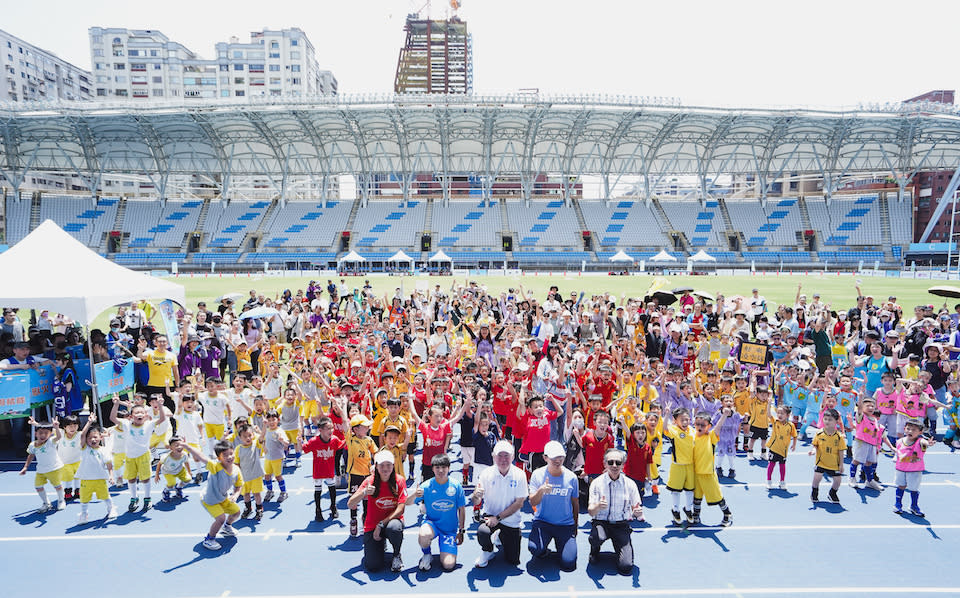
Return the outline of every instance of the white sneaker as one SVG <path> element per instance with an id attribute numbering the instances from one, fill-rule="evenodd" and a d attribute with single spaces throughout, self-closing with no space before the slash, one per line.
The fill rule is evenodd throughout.
<path id="1" fill-rule="evenodd" d="M 430 571 L 432 564 L 432 554 L 424 554 L 419 563 L 418 567 L 420 571 Z"/>
<path id="2" fill-rule="evenodd" d="M 84 512 L 79 515 L 79 524 L 87 524 L 89 520 L 88 514 Z"/>
<path id="3" fill-rule="evenodd" d="M 787 485 L 785 481 L 780 481 L 778 486 L 780 490 L 787 490 Z"/>
<path id="4" fill-rule="evenodd" d="M 848 481 L 849 486 L 853 488 L 859 488 L 859 483 L 856 478 L 857 477 L 851 476 Z"/>
<path id="5" fill-rule="evenodd" d="M 867 483 L 867 487 L 877 491 L 881 491 L 884 487 L 875 480 L 871 480 Z"/>
<path id="6" fill-rule="evenodd" d="M 768 490 L 772 490 L 774 487 L 772 479 L 768 479 L 766 483 L 766 486 Z"/>
<path id="7" fill-rule="evenodd" d="M 203 547 L 209 550 L 216 551 L 222 548 L 221 544 L 214 539 L 206 539 L 206 537 L 202 543 Z"/>
<path id="8" fill-rule="evenodd" d="M 476 559 L 475 563 L 475 567 L 482 568 L 486 567 L 491 560 L 495 557 L 496 553 L 492 551 L 488 552 L 482 551 L 480 556 Z"/>
<path id="9" fill-rule="evenodd" d="M 960 449 L 960 440 L 954 440 L 951 444 L 952 447 L 955 448 Z"/>
<path id="10" fill-rule="evenodd" d="M 106 514 L 104 518 L 108 520 L 113 519 L 117 517 L 117 511 L 115 507 L 111 507 L 111 508 Z"/>
<path id="11" fill-rule="evenodd" d="M 65 500 L 58 500 L 57 503 L 56 510 L 59 511 L 65 510 L 66 502 Z"/>
<path id="12" fill-rule="evenodd" d="M 221 529 L 221 534 L 226 537 L 236 537 L 237 533 L 236 529 L 229 523 L 225 523 Z"/>
<path id="13" fill-rule="evenodd" d="M 391 572 L 398 572 L 402 571 L 403 567 L 402 557 L 398 554 L 393 557 L 391 564 Z"/>

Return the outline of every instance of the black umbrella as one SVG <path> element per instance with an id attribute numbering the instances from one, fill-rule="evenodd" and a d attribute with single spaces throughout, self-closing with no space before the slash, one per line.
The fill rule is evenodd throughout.
<path id="1" fill-rule="evenodd" d="M 690 292 L 694 291 L 694 288 L 689 286 L 681 286 L 674 288 L 671 292 L 675 294 L 681 294 L 685 292 Z"/>
<path id="2" fill-rule="evenodd" d="M 658 290 L 645 297 L 645 302 L 650 301 L 655 299 L 659 305 L 671 305 L 677 301 L 677 297 L 673 293 L 666 291 Z"/>
<path id="3" fill-rule="evenodd" d="M 937 296 L 949 298 L 960 298 L 960 288 L 948 285 L 931 286 L 928 290 L 929 293 Z"/>

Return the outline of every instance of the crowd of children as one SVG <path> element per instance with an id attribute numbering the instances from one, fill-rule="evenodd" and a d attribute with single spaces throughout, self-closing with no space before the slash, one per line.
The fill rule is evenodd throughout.
<path id="1" fill-rule="evenodd" d="M 405 309 L 402 298 L 385 299 L 378 313 L 369 309 L 375 298 L 349 298 L 345 316 L 331 313 L 344 302 L 332 296 L 323 318 L 284 345 L 273 334 L 255 359 L 243 342 L 233 346 L 242 368 L 224 373 L 232 382 L 196 370 L 162 392 L 136 393 L 129 402 L 114 396 L 106 429 L 90 414 L 82 428 L 75 414 L 45 422 L 30 420 L 35 435 L 21 474 L 36 460 L 35 486 L 45 511 L 52 509 L 45 487 L 49 483 L 57 493 L 56 509 L 77 498 L 81 504 L 80 522 L 88 522 L 88 503 L 95 497 L 104 502 L 106 518 L 116 516 L 109 487 L 129 490 L 129 512 L 151 509 L 152 484 L 161 484 L 162 501 L 182 500 L 185 485 L 204 483 L 201 503 L 214 519 L 202 545 L 218 550 L 217 535 L 235 536 L 233 525 L 240 517 L 261 521 L 265 503 L 289 498 L 284 471 L 309 453 L 314 484 L 314 520 L 338 519 L 338 488 L 354 496 L 372 476 L 377 455 L 386 452 L 400 477 L 425 482 L 434 476 L 435 456 L 460 453 L 463 484 L 468 487 L 494 462 L 493 448 L 501 438 L 513 442 L 517 461 L 529 474 L 548 463 L 543 453 L 548 442 L 560 441 L 566 452 L 562 466 L 576 474 L 583 491 L 604 469 L 604 457 L 612 448 L 624 451 L 623 473 L 647 496 L 669 492 L 674 525 L 699 525 L 703 500 L 722 511 L 721 527 L 733 524 L 732 511 L 723 496 L 719 478 L 751 480 L 754 474 L 737 473 L 737 463 L 764 465 L 768 489 L 786 489 L 786 466 L 800 439 L 809 439 L 814 462 L 810 500 L 817 502 L 824 475 L 831 479 L 827 500 L 839 504 L 842 476 L 847 472 L 850 485 L 882 490 L 878 472 L 885 452 L 892 454 L 896 513 L 902 513 L 904 492 L 910 492 L 912 515 L 923 517 L 918 501 L 925 452 L 935 441 L 936 423 L 942 411 L 945 443 L 959 447 L 960 383 L 935 344 L 924 345 L 924 359 L 897 360 L 903 343 L 868 340 L 861 357 L 831 348 L 837 363 L 818 365 L 812 350 L 798 344 L 789 319 L 780 329 L 763 326 L 753 339 L 766 348 L 764 362 L 740 361 L 737 348 L 748 340 L 737 311 L 728 335 L 702 317 L 705 304 L 682 301 L 688 316 L 657 304 L 631 301 L 619 306 L 608 296 L 564 298 L 554 289 L 542 304 L 524 295 L 495 297 L 472 285 L 451 290 L 457 301 L 440 292 L 414 295 Z M 614 307 L 621 318 L 625 307 L 630 325 L 619 335 L 610 324 Z M 350 535 L 358 536 L 360 501 L 350 501 Z M 826 308 L 810 328 L 836 327 Z"/>

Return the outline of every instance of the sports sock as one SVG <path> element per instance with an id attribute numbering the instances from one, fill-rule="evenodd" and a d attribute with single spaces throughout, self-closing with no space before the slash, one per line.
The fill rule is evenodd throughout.
<path id="1" fill-rule="evenodd" d="M 151 481 L 152 480 L 148 479 L 140 482 L 144 485 L 144 491 L 145 497 L 146 499 L 150 499 L 151 489 Z"/>
<path id="2" fill-rule="evenodd" d="M 919 510 L 918 503 L 919 491 L 910 491 L 911 503 L 911 507 L 916 510 Z"/>
<path id="3" fill-rule="evenodd" d="M 688 510 L 692 509 L 694 498 L 694 492 L 691 490 L 685 490 L 684 492 L 686 500 L 686 507 Z"/>
<path id="4" fill-rule="evenodd" d="M 111 499 L 108 494 L 108 497 L 104 502 L 106 509 L 106 514 L 108 514 L 113 510 L 113 506 L 112 499 Z"/>
<path id="5" fill-rule="evenodd" d="M 41 488 L 36 488 L 36 490 L 41 499 L 43 504 L 45 505 L 49 505 L 49 502 L 46 491 L 44 487 L 39 487 Z"/>
<path id="6" fill-rule="evenodd" d="M 902 505 L 902 502 L 905 489 L 901 488 L 897 488 L 895 492 L 895 504 L 899 509 Z"/>
<path id="7" fill-rule="evenodd" d="M 774 468 L 774 464 L 775 465 L 773 461 L 769 461 L 767 465 L 766 471 L 767 481 L 771 481 Z"/>
<path id="8" fill-rule="evenodd" d="M 131 497 L 133 499 L 138 499 L 138 482 L 135 480 L 128 481 Z"/>
<path id="9" fill-rule="evenodd" d="M 431 550 L 430 547 L 426 547 L 426 548 L 421 547 L 422 553 L 425 555 L 429 555 L 431 554 Z"/>
<path id="10" fill-rule="evenodd" d="M 351 521 L 356 520 L 358 512 L 356 508 L 354 508 L 350 510 L 350 515 Z"/>
<path id="11" fill-rule="evenodd" d="M 726 515 L 730 515 L 731 511 L 728 506 L 725 500 L 726 499 L 721 499 L 721 500 L 718 504 L 722 512 Z"/>
<path id="12" fill-rule="evenodd" d="M 785 462 L 780 462 L 779 465 L 779 470 L 780 478 L 781 482 L 785 480 Z"/>
<path id="13" fill-rule="evenodd" d="M 265 480 L 266 488 L 270 491 L 274 490 L 273 489 L 273 478 Z"/>
<path id="14" fill-rule="evenodd" d="M 332 508 L 336 505 L 336 494 L 337 490 L 335 485 L 332 485 L 327 488 Z"/>
<path id="15" fill-rule="evenodd" d="M 286 489 L 285 480 L 281 479 L 278 482 L 280 492 L 286 492 Z"/>
<path id="16" fill-rule="evenodd" d="M 694 499 L 693 508 L 693 513 L 695 514 L 699 514 L 701 510 L 702 506 L 702 499 Z"/>
<path id="17" fill-rule="evenodd" d="M 855 479 L 858 467 L 858 464 L 855 462 L 851 462 L 850 467 L 850 474 L 849 474 L 852 479 Z M 863 470 L 866 471 L 866 465 Z"/>
<path id="18" fill-rule="evenodd" d="M 58 500 L 61 505 L 65 502 L 63 486 L 59 487 L 61 488 L 56 489 L 57 497 L 58 495 Z"/>
<path id="19" fill-rule="evenodd" d="M 88 513 L 89 507 L 89 503 L 81 503 L 81 511 L 83 515 L 87 515 Z"/>
<path id="20" fill-rule="evenodd" d="M 678 491 L 671 491 L 671 494 L 673 502 L 673 510 L 679 511 L 680 507 L 680 503 L 681 493 Z"/>

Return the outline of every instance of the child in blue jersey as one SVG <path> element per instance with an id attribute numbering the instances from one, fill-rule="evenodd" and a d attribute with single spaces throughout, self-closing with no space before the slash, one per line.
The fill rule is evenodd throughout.
<path id="1" fill-rule="evenodd" d="M 811 426 L 818 426 L 820 414 L 823 407 L 823 401 L 829 389 L 829 379 L 815 374 L 813 378 L 805 390 L 806 401 L 804 415 L 799 432 L 801 436 L 807 437 L 807 429 Z"/>
<path id="2" fill-rule="evenodd" d="M 947 384 L 948 391 L 946 395 L 946 401 L 947 407 L 943 408 L 942 416 L 945 426 L 946 426 L 943 441 L 946 444 L 955 448 L 960 448 L 960 381 L 952 377 Z"/>
<path id="3" fill-rule="evenodd" d="M 802 372 L 792 367 L 788 369 L 791 374 L 784 382 L 782 388 L 782 398 L 781 405 L 788 407 L 794 422 L 798 423 L 802 420 L 806 409 L 805 384 L 807 377 L 807 372 Z"/>
<path id="4" fill-rule="evenodd" d="M 428 480 L 406 499 L 408 505 L 421 501 L 425 507 L 425 518 L 419 532 L 419 544 L 424 554 L 418 566 L 420 571 L 428 571 L 432 565 L 431 543 L 436 537 L 439 545 L 441 564 L 445 572 L 455 569 L 458 549 L 464 538 L 466 497 L 462 485 L 449 477 L 450 460 L 448 455 L 442 453 L 434 456 L 431 462 L 434 477 Z"/>

